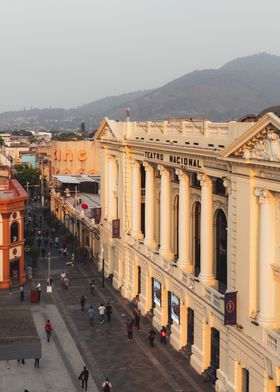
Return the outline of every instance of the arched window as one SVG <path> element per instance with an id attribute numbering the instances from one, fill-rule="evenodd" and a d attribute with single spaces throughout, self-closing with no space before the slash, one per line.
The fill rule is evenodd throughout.
<path id="1" fill-rule="evenodd" d="M 17 242 L 19 238 L 18 233 L 18 224 L 17 222 L 13 222 L 11 225 L 10 230 L 10 242 Z"/>
<path id="2" fill-rule="evenodd" d="M 179 251 L 178 246 L 179 248 L 179 197 L 180 196 L 176 195 L 174 201 L 174 256 L 176 261 L 178 259 Z"/>
<path id="3" fill-rule="evenodd" d="M 222 210 L 218 210 L 216 216 L 216 278 L 218 282 L 218 288 L 219 292 L 224 293 L 227 288 L 227 220 L 225 215 Z"/>
<path id="4" fill-rule="evenodd" d="M 194 261 L 195 259 L 194 272 L 195 276 L 198 276 L 200 272 L 200 256 L 201 250 L 200 252 L 201 240 L 201 206 L 200 202 L 196 202 L 194 208 Z"/>

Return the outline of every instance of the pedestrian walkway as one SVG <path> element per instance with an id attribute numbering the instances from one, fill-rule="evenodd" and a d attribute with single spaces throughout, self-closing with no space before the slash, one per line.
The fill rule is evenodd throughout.
<path id="1" fill-rule="evenodd" d="M 81 387 L 78 377 L 84 365 L 82 357 L 66 327 L 64 322 L 56 306 L 52 304 L 46 305 L 42 303 L 37 305 L 32 305 L 31 308 L 35 324 L 42 343 L 42 356 L 39 369 L 34 369 L 34 359 L 27 359 L 24 366 L 16 361 L 10 361 L 10 369 L 6 369 L 5 362 L 0 362 L 0 392 L 20 392 L 26 389 L 31 392 L 73 392 L 80 391 Z M 44 329 L 44 325 L 48 317 L 52 322 L 54 329 L 50 343 L 47 343 L 46 335 Z M 1 297 L 1 305 L 9 303 L 10 305 L 17 304 L 18 296 L 13 293 L 13 297 L 9 295 L 6 302 L 4 296 Z M 99 391 L 90 375 L 88 387 L 88 392 L 95 392 Z M 21 306 L 28 306 L 27 301 Z"/>

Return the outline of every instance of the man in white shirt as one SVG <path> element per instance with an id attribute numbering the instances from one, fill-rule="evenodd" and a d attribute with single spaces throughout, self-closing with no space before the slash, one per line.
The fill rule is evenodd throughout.
<path id="1" fill-rule="evenodd" d="M 98 311 L 100 316 L 100 322 L 102 325 L 105 321 L 105 311 L 106 309 L 104 305 L 102 304 L 98 307 Z"/>

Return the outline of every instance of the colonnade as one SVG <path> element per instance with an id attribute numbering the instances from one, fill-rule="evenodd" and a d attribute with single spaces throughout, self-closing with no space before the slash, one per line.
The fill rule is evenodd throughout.
<path id="1" fill-rule="evenodd" d="M 213 211 L 212 180 L 204 174 L 197 174 L 201 185 L 201 219 L 203 223 L 201 226 L 201 271 L 200 276 L 201 280 L 210 284 L 214 282 L 213 261 Z M 177 168 L 176 173 L 179 179 L 179 256 L 177 264 L 186 272 L 192 272 L 193 268 L 190 251 L 190 177 L 187 172 Z M 163 165 L 158 165 L 157 168 L 161 174 L 160 193 L 160 243 L 159 254 L 167 260 L 172 261 L 174 256 L 171 247 L 171 173 L 169 168 Z M 155 175 L 156 167 L 149 163 L 144 162 L 144 166 L 146 174 L 145 179 L 145 234 L 144 243 L 152 249 L 156 247 L 155 232 Z M 141 238 L 141 168 L 139 162 L 133 160 L 132 179 L 132 220 L 131 235 L 137 239 Z"/>

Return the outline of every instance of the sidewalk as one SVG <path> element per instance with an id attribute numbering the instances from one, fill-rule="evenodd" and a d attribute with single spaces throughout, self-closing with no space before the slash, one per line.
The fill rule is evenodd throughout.
<path id="1" fill-rule="evenodd" d="M 53 304 L 47 304 L 41 303 L 37 305 L 29 305 L 29 296 L 26 296 L 25 301 L 20 304 L 19 299 L 19 294 L 14 291 L 12 295 L 1 295 L 0 302 L 1 306 L 9 305 L 12 306 L 31 306 L 32 313 L 36 327 L 42 343 L 42 356 L 39 369 L 34 369 L 34 359 L 26 359 L 25 365 L 19 364 L 15 361 L 10 361 L 10 369 L 6 369 L 5 362 L 0 362 L 0 392 L 23 392 L 25 388 L 31 392 L 74 392 L 82 390 L 79 382 L 78 377 L 84 365 L 84 362 L 71 336 L 68 331 L 57 307 Z M 54 331 L 50 343 L 47 343 L 46 335 L 44 329 L 45 321 L 49 318 L 54 326 Z M 96 392 L 99 390 L 90 375 L 88 390 L 90 392 Z"/>
<path id="2" fill-rule="evenodd" d="M 128 341 L 126 331 L 126 321 L 132 317 L 131 304 L 125 299 L 105 280 L 105 288 L 101 288 L 101 277 L 93 263 L 78 263 L 73 267 L 66 267 L 64 257 L 56 257 L 52 262 L 54 282 L 54 290 L 51 295 L 61 314 L 78 347 L 83 354 L 85 361 L 98 385 L 108 376 L 112 380 L 114 391 L 127 392 L 154 391 L 169 392 L 173 391 L 182 392 L 193 392 L 214 391 L 213 387 L 192 369 L 183 355 L 175 350 L 168 344 L 164 346 L 160 345 L 158 335 L 155 344 L 155 348 L 150 348 L 148 340 L 148 331 L 151 327 L 151 322 L 147 318 L 141 317 L 141 331 L 135 331 L 133 342 Z M 112 323 L 99 324 L 97 309 L 101 303 L 106 304 L 109 300 L 113 308 Z M 70 279 L 70 285 L 68 290 L 62 289 L 59 275 L 64 269 Z M 94 307 L 96 314 L 94 327 L 89 326 L 87 310 L 90 305 Z M 86 310 L 82 313 L 78 302 L 81 295 L 87 296 Z M 90 296 L 90 280 L 94 277 L 96 284 L 96 291 L 95 296 Z M 46 263 L 42 260 L 41 265 L 41 275 L 45 276 Z"/>

